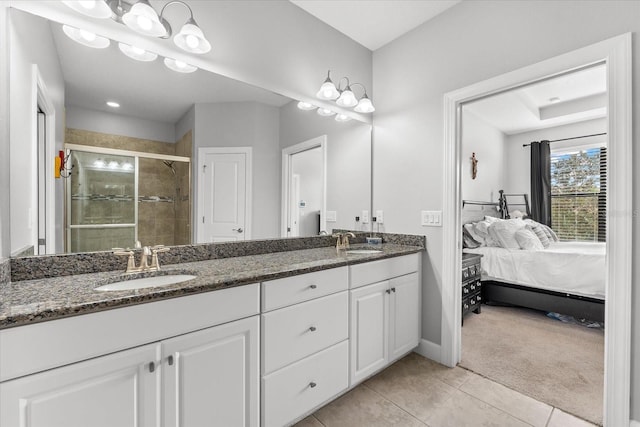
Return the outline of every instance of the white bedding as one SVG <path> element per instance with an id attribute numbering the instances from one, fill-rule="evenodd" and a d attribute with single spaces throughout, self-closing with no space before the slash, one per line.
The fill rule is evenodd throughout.
<path id="1" fill-rule="evenodd" d="M 496 247 L 482 247 L 474 249 L 465 248 L 463 252 L 481 254 L 482 279 L 489 279 L 526 286 L 601 299 L 605 298 L 606 271 L 605 266 L 605 243 L 579 242 L 553 242 L 549 248 L 537 251 L 528 251 L 517 249 L 507 249 Z"/>

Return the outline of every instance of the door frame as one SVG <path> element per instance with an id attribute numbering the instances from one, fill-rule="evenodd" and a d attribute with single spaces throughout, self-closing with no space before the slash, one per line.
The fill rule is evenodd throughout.
<path id="1" fill-rule="evenodd" d="M 37 64 L 32 64 L 32 83 L 31 110 L 36 118 L 33 122 L 31 132 L 33 153 L 37 153 L 33 158 L 32 170 L 44 174 L 45 197 L 44 201 L 45 221 L 45 253 L 50 254 L 56 251 L 55 235 L 56 231 L 55 221 L 56 213 L 55 180 L 53 166 L 46 167 L 53 164 L 55 156 L 55 145 L 56 121 L 55 108 Z M 39 108 L 45 115 L 44 124 L 45 128 L 44 149 L 44 159 L 42 159 L 43 170 L 39 171 L 39 145 L 37 112 Z M 33 188 L 32 206 L 39 206 L 39 191 L 38 178 L 36 178 Z M 39 253 L 38 219 L 35 223 L 34 232 L 34 253 Z M 35 216 L 39 217 L 39 209 L 33 209 Z"/>
<path id="2" fill-rule="evenodd" d="M 465 103 L 570 72 L 598 63 L 604 63 L 607 67 L 608 107 L 608 215 L 606 253 L 607 276 L 605 319 L 605 347 L 604 426 L 626 426 L 630 423 L 631 301 L 632 275 L 632 128 L 632 33 L 627 33 L 445 94 L 444 99 L 444 126 L 445 153 L 443 217 L 448 218 L 443 227 L 444 250 L 443 283 L 450 286 L 442 286 L 441 362 L 452 367 L 459 363 L 461 351 L 461 280 L 460 273 L 462 252 L 461 217 L 461 109 Z"/>
<path id="3" fill-rule="evenodd" d="M 323 161 L 322 170 L 322 176 L 323 190 L 320 217 L 320 230 L 326 230 L 326 212 L 327 190 L 327 135 L 322 135 L 282 149 L 282 177 L 281 181 L 282 185 L 281 202 L 281 237 L 288 237 L 288 229 L 290 210 L 289 203 L 290 199 L 289 194 L 290 189 L 289 180 L 292 171 L 291 164 L 292 155 L 319 147 L 321 148 Z"/>
<path id="4" fill-rule="evenodd" d="M 196 214 L 194 230 L 197 243 L 203 243 L 201 234 L 203 229 L 199 219 L 203 216 L 204 208 L 203 202 L 204 198 L 204 187 L 200 172 L 204 165 L 204 159 L 206 154 L 244 154 L 246 159 L 245 170 L 245 224 L 244 226 L 245 240 L 252 239 L 252 198 L 252 147 L 199 147 L 197 154 L 196 184 L 198 197 L 196 203 Z"/>

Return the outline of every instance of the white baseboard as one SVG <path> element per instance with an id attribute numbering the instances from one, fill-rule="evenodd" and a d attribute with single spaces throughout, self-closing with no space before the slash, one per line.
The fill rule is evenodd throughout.
<path id="1" fill-rule="evenodd" d="M 640 427 L 640 421 L 632 420 L 630 420 L 629 427 Z"/>
<path id="2" fill-rule="evenodd" d="M 436 344 L 422 338 L 418 346 L 415 350 L 415 352 L 427 358 L 435 361 L 441 364 L 441 348 L 440 344 Z"/>

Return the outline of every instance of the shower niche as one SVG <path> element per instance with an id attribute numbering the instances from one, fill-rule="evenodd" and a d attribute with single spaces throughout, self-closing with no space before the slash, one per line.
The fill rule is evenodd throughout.
<path id="1" fill-rule="evenodd" d="M 73 168 L 66 187 L 66 252 L 78 252 L 97 251 L 131 247 L 138 241 L 143 245 L 182 245 L 191 243 L 191 214 L 190 159 L 185 157 L 89 147 L 68 149 L 69 160 Z"/>

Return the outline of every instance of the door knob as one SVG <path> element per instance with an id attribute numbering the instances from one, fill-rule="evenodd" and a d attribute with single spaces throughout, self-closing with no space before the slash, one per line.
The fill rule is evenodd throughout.
<path id="1" fill-rule="evenodd" d="M 239 228 L 235 229 L 237 228 L 232 229 L 232 231 L 237 231 L 238 233 L 242 233 L 244 231 L 243 228 L 239 227 L 241 228 Z"/>

